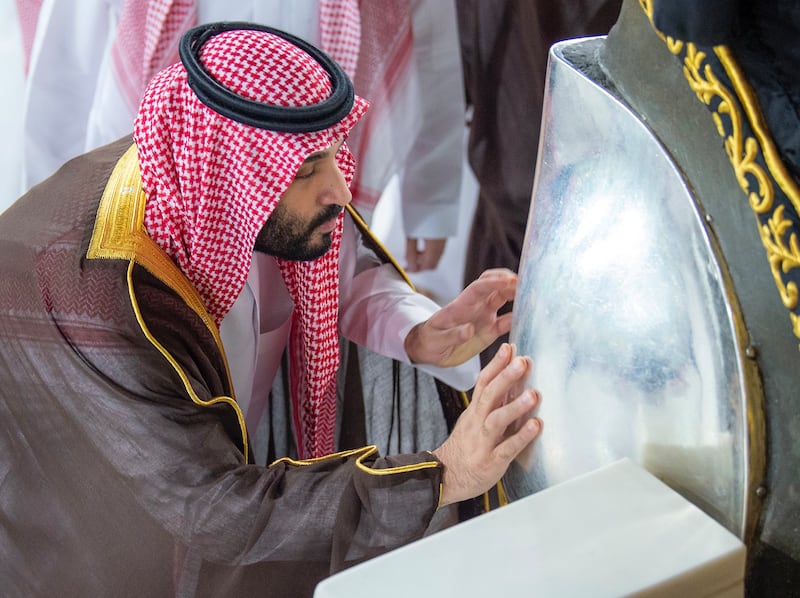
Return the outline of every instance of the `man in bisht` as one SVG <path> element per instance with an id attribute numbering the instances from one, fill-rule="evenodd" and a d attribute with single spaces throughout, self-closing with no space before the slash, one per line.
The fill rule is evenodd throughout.
<path id="1" fill-rule="evenodd" d="M 511 460 L 540 433 L 541 423 L 532 415 L 540 396 L 524 384 L 531 364 L 506 344 L 474 381 L 472 400 L 444 442 L 407 453 L 382 455 L 371 445 L 338 450 L 337 376 L 342 368 L 340 336 L 377 350 L 388 348 L 398 360 L 446 374 L 466 366 L 511 323 L 496 311 L 514 296 L 516 277 L 506 270 L 489 271 L 443 309 L 411 291 L 391 266 L 370 255 L 358 240 L 357 218 L 346 210 L 354 164 L 344 140 L 367 107 L 339 66 L 312 46 L 279 31 L 244 23 L 216 23 L 193 29 L 181 40 L 181 62 L 159 72 L 146 89 L 132 136 L 70 161 L 0 216 L 0 578 L 7 596 L 304 596 L 326 575 L 424 536 L 437 510 L 483 493 L 499 480 Z M 266 436 L 281 431 L 293 442 L 289 451 L 275 448 L 269 465 L 255 464 L 247 418 L 281 370 L 289 398 L 286 421 L 270 420 Z"/>

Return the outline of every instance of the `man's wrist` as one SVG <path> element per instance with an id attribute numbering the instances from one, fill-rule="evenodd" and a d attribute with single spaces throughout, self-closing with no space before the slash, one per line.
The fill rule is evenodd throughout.
<path id="1" fill-rule="evenodd" d="M 450 485 L 448 478 L 451 472 L 449 472 L 443 456 L 446 460 L 446 447 L 441 446 L 433 451 L 430 451 L 434 458 L 439 462 L 441 471 L 441 478 L 439 488 L 439 498 L 437 506 L 437 509 L 441 508 L 450 504 L 455 501 L 450 499 L 449 493 Z"/>
<path id="2" fill-rule="evenodd" d="M 438 494 L 436 510 L 446 506 L 443 502 L 444 492 L 444 465 L 438 455 L 433 451 L 427 451 L 431 456 L 431 458 L 439 464 L 440 478 L 438 486 Z"/>
<path id="3" fill-rule="evenodd" d="M 417 354 L 416 348 L 420 342 L 418 340 L 420 329 L 424 324 L 423 322 L 413 326 L 406 336 L 404 342 L 404 349 L 411 363 L 416 364 L 420 363 L 420 360 Z"/>

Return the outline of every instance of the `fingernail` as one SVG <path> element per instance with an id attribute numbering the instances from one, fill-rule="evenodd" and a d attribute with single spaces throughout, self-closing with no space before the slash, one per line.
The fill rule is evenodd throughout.
<path id="1" fill-rule="evenodd" d="M 525 391 L 521 397 L 521 400 L 524 406 L 531 406 L 534 402 L 534 396 L 531 391 Z"/>
<path id="2" fill-rule="evenodd" d="M 531 418 L 526 424 L 526 428 L 530 431 L 538 433 L 541 429 L 541 424 L 539 420 L 535 418 Z"/>
<path id="3" fill-rule="evenodd" d="M 521 373 L 524 369 L 524 358 L 516 357 L 511 364 L 512 372 L 517 373 Z"/>

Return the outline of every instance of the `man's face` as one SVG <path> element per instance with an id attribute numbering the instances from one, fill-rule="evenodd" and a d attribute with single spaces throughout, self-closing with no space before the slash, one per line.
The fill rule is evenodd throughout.
<path id="1" fill-rule="evenodd" d="M 351 199 L 351 195 L 336 161 L 336 155 L 343 142 L 339 141 L 327 149 L 310 155 L 300 167 L 292 183 L 282 197 L 256 238 L 255 250 L 284 259 L 298 261 L 307 261 L 315 259 L 327 252 L 331 245 L 338 215 Z"/>

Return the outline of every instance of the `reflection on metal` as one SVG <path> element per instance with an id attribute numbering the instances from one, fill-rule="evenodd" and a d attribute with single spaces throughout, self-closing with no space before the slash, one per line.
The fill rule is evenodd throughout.
<path id="1" fill-rule="evenodd" d="M 544 395 L 539 414 L 546 424 L 540 440 L 514 462 L 503 480 L 511 500 L 583 474 L 625 456 L 647 468 L 742 538 L 747 527 L 748 457 L 747 384 L 740 333 L 744 328 L 730 290 L 725 266 L 708 231 L 703 210 L 697 205 L 681 171 L 641 119 L 618 98 L 593 59 L 603 38 L 563 41 L 552 48 L 536 180 L 522 258 L 511 341 L 535 362 L 530 382 Z"/>

